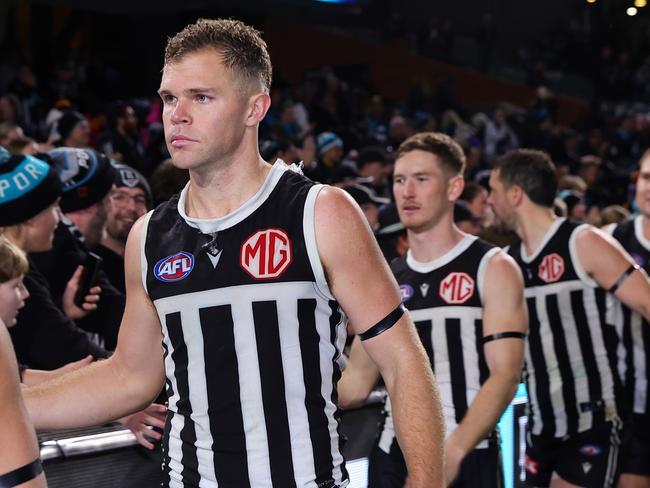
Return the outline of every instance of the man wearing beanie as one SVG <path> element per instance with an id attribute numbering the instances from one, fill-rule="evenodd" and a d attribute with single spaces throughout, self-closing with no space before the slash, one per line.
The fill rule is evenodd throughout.
<path id="1" fill-rule="evenodd" d="M 87 301 L 80 309 L 72 302 L 79 278 L 79 272 L 65 282 L 60 305 L 55 303 L 46 279 L 30 257 L 30 269 L 23 280 L 30 296 L 17 319 L 17 325 L 10 330 L 19 363 L 35 368 L 51 370 L 83 358 L 90 354 L 96 358 L 108 357 L 107 352 L 90 341 L 87 335 L 77 327 L 71 318 L 82 318 L 96 307 Z M 58 202 L 62 190 L 60 181 L 53 168 L 39 159 L 29 156 L 10 156 L 3 149 L 0 153 L 0 233 L 27 253 L 47 251 L 52 247 L 53 232 L 59 221 Z M 92 302 L 98 298 L 94 294 Z"/>
<path id="2" fill-rule="evenodd" d="M 50 151 L 47 155 L 58 174 L 63 186 L 60 204 L 63 215 L 60 223 L 56 230 L 52 250 L 31 256 L 47 279 L 56 300 L 61 301 L 65 291 L 66 284 L 75 271 L 76 267 L 83 264 L 90 250 L 101 241 L 106 223 L 106 209 L 110 192 L 113 189 L 116 171 L 105 156 L 91 149 L 59 148 Z M 99 272 L 97 284 L 102 290 L 101 300 L 98 305 L 98 313 L 78 321 L 77 325 L 86 331 L 98 334 L 98 340 L 109 350 L 114 349 L 125 302 L 124 294 L 113 286 L 102 268 Z"/>
<path id="3" fill-rule="evenodd" d="M 125 293 L 124 254 L 127 237 L 135 221 L 143 215 L 152 207 L 152 195 L 148 182 L 139 172 L 127 165 L 115 163 L 115 187 L 111 193 L 107 210 L 106 231 L 100 243 L 92 250 L 104 259 L 103 268 L 112 284 L 123 293 Z"/>
<path id="4" fill-rule="evenodd" d="M 304 168 L 305 175 L 313 181 L 326 184 L 334 184 L 341 183 L 346 180 L 352 180 L 359 176 L 356 171 L 352 166 L 342 163 L 344 154 L 343 149 L 343 142 L 337 135 L 332 132 L 323 132 L 317 136 L 317 160 Z"/>
<path id="5" fill-rule="evenodd" d="M 57 139 L 57 145 L 59 146 L 83 148 L 88 146 L 90 138 L 90 126 L 88 122 L 82 114 L 73 110 L 71 110 L 64 113 L 55 123 L 54 134 Z"/>

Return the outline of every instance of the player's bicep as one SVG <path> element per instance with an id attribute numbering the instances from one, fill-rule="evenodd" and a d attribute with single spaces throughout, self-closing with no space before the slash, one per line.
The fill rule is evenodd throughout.
<path id="1" fill-rule="evenodd" d="M 141 267 L 141 245 L 143 217 L 133 227 L 127 242 L 125 256 L 126 305 L 120 329 L 116 351 L 113 357 L 122 366 L 131 373 L 141 374 L 155 384 L 154 389 L 162 387 L 164 379 L 164 372 L 161 328 L 157 313 L 143 285 Z"/>
<path id="2" fill-rule="evenodd" d="M 315 209 L 316 238 L 319 254 L 326 273 L 330 289 L 350 320 L 356 333 L 364 332 L 385 317 L 401 303 L 397 284 L 380 251 L 377 243 L 359 207 L 342 191 L 336 188 L 326 187 L 319 194 Z"/>

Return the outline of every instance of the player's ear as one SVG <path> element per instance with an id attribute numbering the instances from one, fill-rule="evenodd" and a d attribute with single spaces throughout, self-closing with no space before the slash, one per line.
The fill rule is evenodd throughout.
<path id="1" fill-rule="evenodd" d="M 459 175 L 456 175 L 449 180 L 447 189 L 448 197 L 449 201 L 455 201 L 459 198 L 462 193 L 464 189 L 464 184 L 465 182 L 463 177 Z"/>
<path id="2" fill-rule="evenodd" d="M 260 92 L 253 95 L 249 98 L 249 109 L 246 121 L 246 126 L 253 126 L 259 124 L 265 116 L 269 109 L 271 104 L 271 100 L 269 94 L 264 92 Z"/>

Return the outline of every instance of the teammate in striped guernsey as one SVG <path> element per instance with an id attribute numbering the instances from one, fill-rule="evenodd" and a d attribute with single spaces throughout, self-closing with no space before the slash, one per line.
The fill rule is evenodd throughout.
<path id="1" fill-rule="evenodd" d="M 490 203 L 499 222 L 516 231 L 521 240 L 508 250 L 523 270 L 530 329 L 526 349 L 526 371 L 530 406 L 527 437 L 526 469 L 530 486 L 610 488 L 615 482 L 621 422 L 616 397 L 621 391 L 615 368 L 615 332 L 609 321 L 606 295 L 608 290 L 629 307 L 648 317 L 650 313 L 650 283 L 647 276 L 611 236 L 591 226 L 555 217 L 552 207 L 557 188 L 557 178 L 554 166 L 547 154 L 539 151 L 521 149 L 508 153 L 499 160 L 490 177 Z"/>
<path id="2" fill-rule="evenodd" d="M 393 190 L 400 217 L 407 230 L 410 248 L 406 255 L 392 261 L 391 268 L 400 286 L 403 302 L 410 312 L 428 355 L 440 389 L 446 426 L 446 481 L 456 488 L 486 488 L 502 486 L 499 462 L 499 449 L 495 428 L 497 421 L 514 395 L 521 376 L 527 319 L 521 274 L 514 260 L 498 248 L 459 230 L 453 222 L 454 204 L 464 188 L 463 174 L 465 159 L 462 150 L 449 136 L 436 133 L 419 133 L 403 142 L 396 154 Z M 399 445 L 395 438 L 391 406 L 388 401 L 387 418 L 370 462 L 370 486 L 383 488 L 402 487 L 407 475 Z M 344 408 L 363 401 L 377 381 L 379 372 L 356 341 L 353 345 L 350 361 L 339 384 L 339 400 Z"/>
<path id="3" fill-rule="evenodd" d="M 349 317 L 357 333 L 364 333 L 366 350 L 384 374 L 390 395 L 395 398 L 397 421 L 409 468 L 414 472 L 413 487 L 442 487 L 442 426 L 438 419 L 440 408 L 424 351 L 411 321 L 401 306 L 399 293 L 360 210 L 343 190 L 316 185 L 280 161 L 272 166 L 263 161 L 258 150 L 258 127 L 270 105 L 271 66 L 265 43 L 254 29 L 235 20 L 199 20 L 168 41 L 160 89 L 166 140 L 175 165 L 189 170 L 190 182 L 180 194 L 136 222 L 125 247 L 127 304 L 115 355 L 56 386 L 30 392 L 26 398 L 37 427 L 59 427 L 96 423 L 136 410 L 149 402 L 166 382 L 170 405 L 163 442 L 166 487 L 335 488 L 350 484 L 341 453 L 335 414 L 341 350 Z"/>
<path id="4" fill-rule="evenodd" d="M 626 432 L 621 450 L 619 488 L 650 488 L 650 391 L 648 381 L 650 370 L 650 323 L 640 315 L 619 302 L 616 306 L 616 327 L 620 338 L 619 349 L 619 373 L 624 381 L 626 414 Z M 633 219 L 615 226 L 611 230 L 613 235 L 633 258 L 646 272 L 650 272 L 650 150 L 641 158 L 639 175 L 636 186 L 636 202 L 641 213 Z"/>

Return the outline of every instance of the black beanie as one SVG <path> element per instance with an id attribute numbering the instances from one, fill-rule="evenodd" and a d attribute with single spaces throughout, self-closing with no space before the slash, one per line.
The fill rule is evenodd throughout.
<path id="1" fill-rule="evenodd" d="M 110 161 L 116 171 L 115 183 L 116 187 L 139 188 L 144 191 L 148 209 L 152 207 L 153 201 L 152 192 L 149 184 L 142 174 L 130 166 L 114 161 Z"/>
<path id="2" fill-rule="evenodd" d="M 63 148 L 56 148 L 48 153 L 59 176 L 63 185 L 63 192 L 60 204 L 61 210 L 65 213 L 85 209 L 100 201 L 109 193 L 113 186 L 115 178 L 115 171 L 106 156 L 91 149 Z"/>
<path id="3" fill-rule="evenodd" d="M 62 190 L 62 185 L 55 171 L 45 162 L 32 156 L 26 155 L 17 155 L 11 156 L 3 148 L 0 152 L 0 227 L 20 224 L 35 216 L 53 204 L 60 197 Z"/>
<path id="4" fill-rule="evenodd" d="M 57 131 L 60 137 L 59 141 L 61 145 L 64 144 L 66 140 L 70 135 L 76 126 L 76 125 L 85 120 L 84 116 L 80 113 L 76 111 L 72 110 L 64 113 L 61 117 L 57 122 Z"/>

